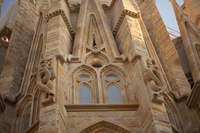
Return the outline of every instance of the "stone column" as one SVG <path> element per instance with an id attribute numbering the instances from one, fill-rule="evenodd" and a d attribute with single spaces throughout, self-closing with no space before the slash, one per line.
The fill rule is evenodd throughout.
<path id="1" fill-rule="evenodd" d="M 175 0 L 170 0 L 174 9 L 175 14 L 176 16 L 180 31 L 183 42 L 184 47 L 189 64 L 194 82 L 196 82 L 200 80 L 200 33 L 195 25 L 188 17 L 181 8 L 176 2 Z"/>
<path id="2" fill-rule="evenodd" d="M 145 61 L 147 61 L 145 65 L 140 66 L 138 66 L 142 68 L 141 71 L 142 71 L 143 81 L 138 81 L 140 82 L 138 96 L 140 106 L 138 111 L 141 124 L 143 131 L 143 132 L 148 133 L 161 133 L 159 132 L 172 133 L 172 129 L 164 103 L 163 94 L 167 89 L 167 85 L 163 78 L 160 71 L 154 62 L 148 59 Z"/>
<path id="3" fill-rule="evenodd" d="M 51 65 L 51 66 L 55 75 L 55 79 L 52 80 L 52 82 L 50 92 L 47 93 L 49 99 L 45 99 L 48 101 L 45 101 L 41 110 L 40 114 L 40 118 L 39 133 L 65 133 L 67 128 L 66 123 L 66 114 L 64 106 L 66 102 L 66 99 L 65 92 L 67 85 L 67 81 L 64 79 L 67 79 L 67 71 L 65 62 L 72 46 L 72 35 L 70 30 L 71 26 L 69 22 L 70 21 L 68 8 L 64 0 L 57 0 L 52 3 L 52 6 L 47 16 L 48 20 L 48 26 L 46 29 L 47 35 L 45 50 L 45 55 L 44 60 L 49 61 L 51 61 L 51 63 L 47 63 Z M 45 86 L 49 87 L 48 85 Z"/>

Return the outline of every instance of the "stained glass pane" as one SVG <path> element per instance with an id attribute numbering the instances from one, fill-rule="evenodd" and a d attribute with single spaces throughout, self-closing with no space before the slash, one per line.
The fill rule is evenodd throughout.
<path id="1" fill-rule="evenodd" d="M 89 87 L 85 85 L 81 85 L 80 87 L 79 94 L 79 103 L 82 104 L 87 104 L 92 103 L 91 92 L 90 88 Z"/>
<path id="2" fill-rule="evenodd" d="M 110 87 L 109 85 L 108 92 L 108 99 L 109 103 L 115 104 L 119 104 L 122 103 L 122 98 L 120 89 L 115 85 L 111 85 Z"/>

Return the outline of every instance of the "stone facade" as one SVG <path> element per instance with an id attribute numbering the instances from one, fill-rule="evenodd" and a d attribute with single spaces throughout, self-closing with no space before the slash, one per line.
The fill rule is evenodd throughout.
<path id="1" fill-rule="evenodd" d="M 3 133 L 162 133 L 196 133 L 200 132 L 200 114 L 199 83 L 200 71 L 199 67 L 200 47 L 200 34 L 198 28 L 199 24 L 193 16 L 189 17 L 185 14 L 199 14 L 198 10 L 191 11 L 189 7 L 192 6 L 193 2 L 185 2 L 184 8 L 179 7 L 175 1 L 171 0 L 173 6 L 180 26 L 182 37 L 172 41 L 160 16 L 154 0 L 58 0 L 16 0 L 10 9 L 0 20 L 0 98 L 0 132 Z"/>

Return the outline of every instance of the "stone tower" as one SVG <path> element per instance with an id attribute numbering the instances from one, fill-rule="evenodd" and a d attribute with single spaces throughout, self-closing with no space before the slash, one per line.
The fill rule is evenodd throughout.
<path id="1" fill-rule="evenodd" d="M 200 130 L 200 118 L 199 107 L 191 108 L 192 96 L 199 93 L 192 92 L 191 87 L 188 81 L 176 49 L 167 31 L 156 7 L 154 0 L 15 0 L 12 6 L 0 20 L 0 71 L 1 75 L 0 80 L 0 132 L 3 133 L 162 133 L 185 133 L 194 132 L 198 133 Z M 198 89 L 198 74 L 192 71 L 193 75 L 197 75 L 194 81 Z M 196 41 L 200 40 L 200 36 L 196 36 Z M 193 57 L 188 56 L 188 60 Z"/>

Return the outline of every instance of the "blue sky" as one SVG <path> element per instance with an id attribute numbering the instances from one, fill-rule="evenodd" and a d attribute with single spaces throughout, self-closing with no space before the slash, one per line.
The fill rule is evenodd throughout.
<path id="1" fill-rule="evenodd" d="M 156 0 L 156 3 L 162 17 L 166 26 L 171 28 L 177 31 L 179 31 L 179 30 L 176 20 L 173 10 L 173 9 L 170 2 L 168 1 L 170 0 Z M 183 4 L 183 0 L 176 0 L 179 5 L 182 5 Z M 177 32 L 173 32 L 173 34 L 178 34 Z M 169 31 L 172 32 L 172 30 Z"/>
<path id="2" fill-rule="evenodd" d="M 179 31 L 176 21 L 173 11 L 173 10 L 169 1 L 170 0 L 156 0 L 156 3 L 162 17 L 164 21 L 165 25 L 171 28 L 177 30 L 175 31 Z M 2 14 L 6 14 L 5 13 L 8 8 L 12 3 L 15 0 L 4 0 L 4 2 L 2 8 Z M 177 1 L 180 5 L 183 4 L 183 0 L 177 0 Z M 175 32 L 174 34 L 179 34 Z M 171 29 L 170 31 L 172 32 Z"/>
<path id="3" fill-rule="evenodd" d="M 5 14 L 6 10 L 13 4 L 11 3 L 15 0 L 4 0 L 1 12 L 2 15 Z"/>

